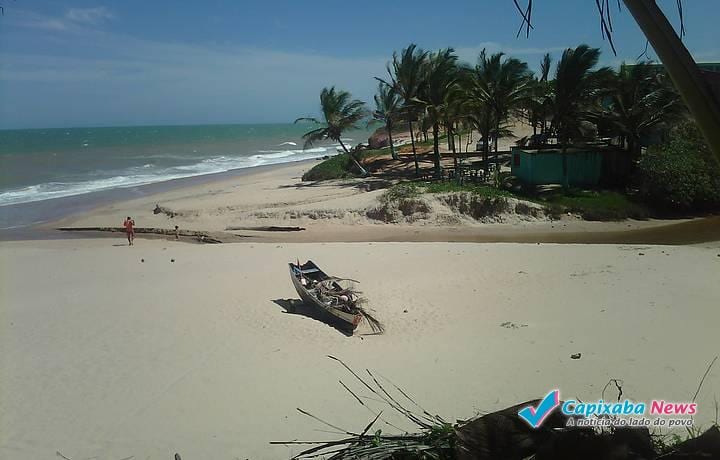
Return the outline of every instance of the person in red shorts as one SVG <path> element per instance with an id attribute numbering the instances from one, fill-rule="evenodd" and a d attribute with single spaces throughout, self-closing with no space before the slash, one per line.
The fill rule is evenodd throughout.
<path id="1" fill-rule="evenodd" d="M 126 231 L 127 238 L 129 243 L 129 245 L 133 245 L 134 241 L 134 235 L 135 233 L 134 228 L 135 224 L 134 220 L 130 217 L 128 216 L 124 222 L 124 226 Z"/>

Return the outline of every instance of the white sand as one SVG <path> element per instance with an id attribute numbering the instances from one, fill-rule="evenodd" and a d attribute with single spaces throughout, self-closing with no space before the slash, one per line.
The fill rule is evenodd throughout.
<path id="1" fill-rule="evenodd" d="M 209 246 L 142 240 L 130 249 L 119 239 L 0 243 L 0 459 L 56 459 L 56 450 L 72 459 L 170 459 L 176 451 L 185 459 L 284 458 L 300 450 L 268 445 L 271 440 L 333 439 L 324 426 L 294 411 L 297 406 L 347 429 L 361 430 L 372 417 L 338 384 L 339 379 L 359 390 L 346 371 L 325 356 L 335 354 L 358 371 L 371 368 L 407 390 L 420 404 L 452 421 L 538 397 L 558 386 L 563 397 L 597 398 L 609 378 L 623 378 L 625 396 L 638 400 L 691 398 L 710 359 L 720 353 L 720 259 L 717 248 L 488 244 L 244 244 Z M 347 336 L 313 319 L 285 313 L 273 300 L 296 297 L 287 274 L 287 261 L 311 258 L 331 273 L 356 278 L 387 328 L 385 336 Z M 710 373 L 700 394 L 698 422 L 705 425 L 715 417 L 713 397 L 720 399 L 720 366 Z M 499 326 L 507 321 L 521 326 L 515 329 Z M 569 359 L 576 352 L 583 353 L 580 360 Z"/>
<path id="2" fill-rule="evenodd" d="M 427 220 L 421 220 L 412 224 L 387 224 L 367 218 L 365 211 L 378 205 L 378 199 L 385 189 L 373 189 L 382 179 L 375 178 L 332 181 L 314 183 L 301 181 L 302 174 L 317 163 L 311 161 L 281 166 L 268 171 L 261 171 L 227 179 L 219 180 L 104 206 L 90 212 L 51 223 L 47 227 L 120 227 L 126 216 L 132 216 L 139 227 L 154 227 L 170 229 L 177 225 L 182 229 L 221 232 L 230 227 L 279 226 L 303 226 L 307 231 L 292 234 L 238 231 L 232 233 L 252 237 L 253 241 L 311 242 L 394 241 L 479 241 L 498 240 L 498 236 L 516 235 L 518 240 L 529 233 L 542 234 L 544 241 L 567 241 L 563 234 L 576 233 L 624 231 L 662 226 L 672 222 L 659 220 L 608 222 L 588 222 L 569 216 L 560 222 L 534 219 L 528 216 L 509 216 L 501 223 L 484 223 L 465 216 L 455 215 L 457 223 L 433 212 Z M 171 218 L 164 214 L 152 214 L 157 204 L 182 214 Z M 560 235 L 559 240 L 545 235 Z M 578 238 L 569 241 L 584 241 Z"/>

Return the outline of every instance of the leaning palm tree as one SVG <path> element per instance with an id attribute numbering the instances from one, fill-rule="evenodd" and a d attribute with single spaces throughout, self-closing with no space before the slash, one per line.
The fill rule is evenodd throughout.
<path id="1" fill-rule="evenodd" d="M 400 106 L 400 97 L 393 88 L 384 83 L 380 82 L 378 85 L 378 91 L 374 98 L 376 106 L 376 110 L 372 114 L 372 119 L 377 122 L 383 123 L 388 135 L 389 144 L 392 158 L 397 160 L 398 156 L 394 148 L 392 133 L 393 125 L 396 120 Z"/>
<path id="2" fill-rule="evenodd" d="M 622 65 L 613 81 L 612 90 L 608 96 L 608 102 L 602 106 L 596 115 L 601 119 L 607 122 L 617 131 L 627 144 L 627 149 L 634 157 L 638 157 L 640 153 L 640 140 L 661 125 L 677 119 L 683 114 L 684 108 L 679 96 L 667 82 L 646 62 L 633 65 Z"/>
<path id="3" fill-rule="evenodd" d="M 341 138 L 343 132 L 352 129 L 359 129 L 359 122 L 368 116 L 364 102 L 353 98 L 348 91 L 336 90 L 334 86 L 330 88 L 323 88 L 320 95 L 320 100 L 323 120 L 305 117 L 296 119 L 295 123 L 302 121 L 308 121 L 322 126 L 309 132 L 302 136 L 305 141 L 303 149 L 310 147 L 315 142 L 328 139 L 338 142 L 362 175 L 367 175 L 367 171 L 360 164 L 353 151 L 348 150 Z"/>
<path id="4" fill-rule="evenodd" d="M 439 147 L 440 125 L 447 120 L 447 109 L 448 95 L 457 78 L 457 58 L 452 47 L 430 54 L 426 62 L 424 74 L 425 84 L 418 95 L 432 127 L 434 152 L 434 159 L 435 175 L 439 177 L 441 173 L 440 154 Z"/>
<path id="5" fill-rule="evenodd" d="M 413 126 L 413 122 L 417 116 L 419 105 L 417 97 L 425 83 L 423 79 L 423 72 L 428 53 L 418 48 L 416 44 L 412 44 L 402 50 L 400 56 L 394 51 L 392 62 L 387 65 L 387 70 L 389 77 L 389 81 L 377 77 L 375 78 L 393 88 L 402 99 L 401 113 L 408 121 L 415 167 L 415 174 L 419 176 L 419 166 L 416 152 Z"/>

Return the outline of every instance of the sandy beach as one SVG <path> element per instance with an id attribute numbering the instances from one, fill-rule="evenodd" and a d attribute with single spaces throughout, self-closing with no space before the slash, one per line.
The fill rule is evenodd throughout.
<path id="1" fill-rule="evenodd" d="M 3 331 L 0 404 L 0 457 L 18 459 L 56 458 L 56 450 L 71 459 L 100 458 L 166 459 L 176 452 L 189 459 L 287 458 L 300 449 L 268 445 L 269 441 L 335 439 L 327 427 L 295 411 L 298 407 L 345 429 L 360 430 L 373 416 L 339 385 L 338 379 L 364 394 L 348 373 L 325 355 L 335 355 L 357 370 L 371 369 L 404 389 L 429 410 L 453 421 L 541 396 L 554 387 L 569 397 L 598 398 L 610 378 L 623 378 L 625 396 L 639 400 L 653 398 L 685 400 L 692 396 L 709 361 L 720 351 L 716 330 L 719 319 L 718 250 L 694 247 L 645 246 L 410 243 L 189 245 L 172 241 L 141 240 L 130 249 L 119 239 L 2 242 L 0 252 Z M 346 335 L 314 319 L 287 313 L 276 301 L 297 298 L 286 272 L 288 260 L 312 258 L 330 272 L 360 280 L 362 289 L 387 329 L 386 335 Z M 714 368 L 700 392 L 697 423 L 706 424 L 715 418 L 714 400 L 720 393 L 720 373 Z M 387 421 L 407 430 L 413 428 L 378 403 L 368 403 L 387 412 Z"/>
<path id="2" fill-rule="evenodd" d="M 45 228 L 117 226 L 130 214 L 139 226 L 206 231 L 235 236 L 242 243 L 214 245 L 187 244 L 167 236 L 139 237 L 130 249 L 122 234 L 105 233 L 103 238 L 1 242 L 0 255 L 3 330 L 0 405 L 0 456 L 15 459 L 55 458 L 57 452 L 71 459 L 100 458 L 166 459 L 178 451 L 184 459 L 288 458 L 303 449 L 268 444 L 272 441 L 336 439 L 338 433 L 297 411 L 298 407 L 349 431 L 361 430 L 373 415 L 338 384 L 339 379 L 361 394 L 363 390 L 330 354 L 358 370 L 371 369 L 399 386 L 425 407 L 453 422 L 545 395 L 549 389 L 560 388 L 563 395 L 585 399 L 600 398 L 609 379 L 622 379 L 624 396 L 638 400 L 657 398 L 680 401 L 691 398 L 708 363 L 720 352 L 717 272 L 720 262 L 714 227 L 702 221 L 703 237 L 693 237 L 695 221 L 656 221 L 588 222 L 572 216 L 551 220 L 510 214 L 493 223 L 462 219 L 449 226 L 439 219 L 442 209 L 422 220 L 394 225 L 371 220 L 367 214 L 388 185 L 379 178 L 311 183 L 301 181 L 302 174 L 316 163 L 309 161 L 263 169 L 236 177 L 225 177 L 109 205 L 49 224 Z M 351 337 L 314 319 L 285 311 L 286 302 L 297 298 L 287 272 L 288 261 L 313 259 L 330 273 L 359 280 L 371 307 L 387 329 L 385 335 L 372 335 L 365 324 Z M 701 426 L 715 420 L 715 401 L 720 393 L 720 375 L 715 368 L 703 384 L 696 421 Z M 369 398 L 374 409 L 386 411 L 382 430 L 413 430 L 406 420 Z M 227 231 L 230 226 L 302 225 L 302 232 Z M 152 213 L 157 204 L 175 213 Z M 659 245 L 669 233 L 674 245 Z M 545 244 L 549 242 L 611 244 Z"/>
<path id="3" fill-rule="evenodd" d="M 567 8 L 567 2 L 508 2 L 494 9 L 473 1 L 455 4 L 446 27 L 432 27 L 445 13 L 432 3 L 398 1 L 379 6 L 358 2 L 324 4 L 215 1 L 190 10 L 146 1 L 139 15 L 134 2 L 0 2 L 0 214 L 0 460 L 37 460 L 494 459 L 511 460 L 720 458 L 720 53 L 717 20 L 720 2 L 596 2 L 596 8 Z"/>
<path id="4" fill-rule="evenodd" d="M 690 222 L 686 219 L 662 220 L 655 219 L 600 222 L 585 221 L 575 216 L 564 216 L 559 220 L 514 213 L 477 220 L 461 214 L 437 201 L 430 203 L 432 210 L 421 218 L 399 223 L 389 223 L 368 217 L 368 212 L 379 205 L 379 200 L 392 181 L 379 177 L 318 182 L 302 182 L 302 175 L 318 162 L 313 160 L 268 168 L 236 177 L 224 177 L 145 196 L 116 201 L 89 211 L 44 224 L 38 228 L 49 230 L 61 227 L 119 227 L 127 216 L 132 216 L 139 227 L 171 229 L 176 225 L 183 230 L 218 232 L 225 241 L 290 243 L 297 242 L 366 242 L 383 241 L 406 242 L 510 242 L 599 243 L 712 244 L 720 239 L 720 225 L 716 225 L 717 217 L 704 222 Z M 306 230 L 299 232 L 267 232 L 247 230 L 259 226 L 299 226 Z M 157 205 L 171 211 L 174 215 L 152 212 Z"/>

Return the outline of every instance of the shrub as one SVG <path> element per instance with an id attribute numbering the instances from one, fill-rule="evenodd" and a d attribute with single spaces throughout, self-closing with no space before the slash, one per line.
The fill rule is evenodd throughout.
<path id="1" fill-rule="evenodd" d="M 430 213 L 431 209 L 427 202 L 421 197 L 422 189 L 413 183 L 401 183 L 391 187 L 382 194 L 379 198 L 380 205 L 367 211 L 366 214 L 369 218 L 386 222 L 398 222 L 404 218 L 408 221 L 414 220 L 417 214 L 425 214 Z"/>
<path id="2" fill-rule="evenodd" d="M 338 154 L 316 165 L 302 176 L 302 181 L 312 181 L 336 179 L 342 179 L 352 177 L 356 177 L 354 170 L 354 166 L 348 154 Z"/>
<path id="3" fill-rule="evenodd" d="M 643 198 L 654 206 L 668 210 L 679 211 L 704 210 L 720 207 L 720 169 L 695 125 L 691 123 L 685 123 L 673 130 L 670 141 L 665 144 L 648 148 L 641 158 L 638 167 L 639 190 Z"/>
<path id="4" fill-rule="evenodd" d="M 415 198 L 403 198 L 398 203 L 398 208 L 403 215 L 407 217 L 412 216 L 417 213 L 426 214 L 432 211 L 430 207 L 424 200 Z"/>
<path id="5" fill-rule="evenodd" d="M 469 193 L 451 193 L 440 197 L 440 200 L 444 202 L 447 206 L 461 214 L 469 216 L 476 220 L 488 217 L 493 217 L 506 212 L 510 211 L 510 204 L 507 198 L 503 196 L 499 196 L 489 197 L 477 194 Z"/>
<path id="6" fill-rule="evenodd" d="M 382 203 L 397 203 L 403 200 L 419 197 L 421 191 L 417 185 L 413 183 L 400 183 L 391 187 L 380 196 L 379 199 Z"/>
<path id="7" fill-rule="evenodd" d="M 498 197 L 508 197 L 513 195 L 508 191 L 484 185 L 480 185 L 469 183 L 461 185 L 451 181 L 446 182 L 437 182 L 427 185 L 426 190 L 429 193 L 467 192 L 489 198 Z"/>
<path id="8" fill-rule="evenodd" d="M 555 196 L 550 198 L 551 204 L 559 206 L 562 212 L 568 212 L 580 214 L 584 220 L 599 221 L 613 221 L 631 218 L 638 219 L 646 219 L 649 214 L 647 209 L 640 204 L 634 202 L 624 194 L 613 191 L 590 191 L 568 190 L 562 195 Z M 550 209 L 549 214 L 556 215 L 558 211 Z"/>

